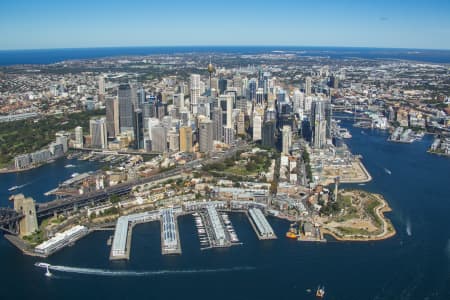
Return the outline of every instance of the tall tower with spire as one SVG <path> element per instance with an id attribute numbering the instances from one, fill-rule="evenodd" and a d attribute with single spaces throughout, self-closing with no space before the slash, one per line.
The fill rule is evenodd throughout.
<path id="1" fill-rule="evenodd" d="M 209 73 L 209 91 L 210 89 L 209 93 L 211 96 L 212 83 L 211 85 L 212 73 L 214 73 L 215 69 L 211 61 L 211 57 L 210 56 L 210 61 L 207 67 L 207 69 Z"/>

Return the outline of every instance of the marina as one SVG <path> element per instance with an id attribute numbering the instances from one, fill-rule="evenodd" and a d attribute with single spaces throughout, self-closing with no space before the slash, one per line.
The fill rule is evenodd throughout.
<path id="1" fill-rule="evenodd" d="M 135 214 L 119 217 L 116 224 L 114 236 L 108 240 L 108 244 L 111 245 L 110 260 L 129 260 L 130 258 L 132 231 L 133 227 L 138 224 L 155 221 L 160 221 L 161 251 L 162 255 L 178 254 L 182 253 L 177 217 L 183 215 L 192 215 L 195 225 L 201 250 L 205 250 L 215 248 L 223 248 L 242 244 L 235 230 L 228 213 L 229 209 L 226 208 L 226 202 L 222 201 L 210 201 L 208 202 L 191 202 L 182 207 L 167 208 L 155 211 Z M 271 226 L 263 214 L 260 208 L 250 207 L 247 214 L 250 222 L 260 240 L 277 238 Z M 239 212 L 247 212 L 240 206 Z"/>

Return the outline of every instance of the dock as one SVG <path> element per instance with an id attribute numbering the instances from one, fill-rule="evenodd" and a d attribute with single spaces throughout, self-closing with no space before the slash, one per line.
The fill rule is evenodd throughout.
<path id="1" fill-rule="evenodd" d="M 119 217 L 116 224 L 110 255 L 110 260 L 129 260 L 131 247 L 132 229 L 137 224 L 160 220 L 161 215 L 160 211 L 153 211 L 123 216 Z"/>
<path id="2" fill-rule="evenodd" d="M 163 255 L 174 254 L 181 254 L 181 245 L 180 241 L 179 234 L 177 219 L 174 212 L 173 208 L 162 209 L 161 214 L 161 250 Z"/>
<path id="3" fill-rule="evenodd" d="M 260 240 L 264 240 L 277 239 L 277 237 L 274 232 L 271 226 L 262 212 L 259 208 L 249 208 L 248 213 L 249 220 L 255 232 Z"/>

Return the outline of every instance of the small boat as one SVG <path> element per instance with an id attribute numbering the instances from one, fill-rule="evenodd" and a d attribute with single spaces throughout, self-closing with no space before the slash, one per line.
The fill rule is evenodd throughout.
<path id="1" fill-rule="evenodd" d="M 69 165 L 65 165 L 65 168 L 73 168 L 76 166 L 72 164 L 67 164 Z"/>
<path id="2" fill-rule="evenodd" d="M 316 292 L 316 297 L 319 299 L 323 299 L 325 294 L 325 290 L 324 286 L 321 287 L 319 286 Z"/>
<path id="3" fill-rule="evenodd" d="M 39 262 L 38 262 L 34 264 L 36 265 L 35 266 L 43 268 L 47 269 L 46 270 L 45 276 L 50 277 L 52 276 L 52 274 L 49 269 L 50 266 L 51 268 L 51 265 L 47 263 Z"/>
<path id="4" fill-rule="evenodd" d="M 18 185 L 14 186 L 13 186 L 8 189 L 8 191 L 12 191 L 16 190 L 20 188 L 20 186 L 16 186 Z"/>
<path id="5" fill-rule="evenodd" d="M 385 168 L 384 167 L 384 171 L 389 175 L 393 174 L 392 173 L 389 169 Z"/>
<path id="6" fill-rule="evenodd" d="M 70 176 L 73 178 L 79 175 L 79 173 L 74 173 Z"/>
<path id="7" fill-rule="evenodd" d="M 22 184 L 24 185 L 14 186 L 11 187 L 7 190 L 11 192 L 16 190 L 19 189 L 20 189 L 26 186 L 27 185 L 29 184 Z"/>

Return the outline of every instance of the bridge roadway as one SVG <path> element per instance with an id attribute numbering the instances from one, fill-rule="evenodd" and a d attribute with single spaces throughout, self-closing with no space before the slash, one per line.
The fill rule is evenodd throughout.
<path id="1" fill-rule="evenodd" d="M 117 196 L 128 194 L 133 186 L 143 184 L 177 175 L 184 171 L 190 171 L 196 167 L 219 161 L 232 156 L 239 150 L 243 150 L 249 146 L 247 145 L 237 145 L 239 146 L 221 155 L 220 159 L 210 159 L 204 160 L 200 159 L 186 163 L 186 165 L 151 176 L 145 178 L 141 178 L 123 183 L 98 191 L 93 192 L 88 194 L 75 196 L 36 204 L 36 212 L 38 219 L 48 217 L 54 214 L 76 209 L 84 207 L 92 204 L 96 204 L 107 201 L 111 195 L 119 195 Z M 10 227 L 18 222 L 23 216 L 22 214 L 18 213 L 13 209 L 8 207 L 2 208 L 0 206 L 0 230 L 11 232 L 7 227 Z"/>
<path id="2" fill-rule="evenodd" d="M 11 228 L 15 227 L 16 223 L 24 216 L 22 213 L 17 212 L 12 208 L 4 207 L 6 208 L 0 208 L 0 230 L 6 231 L 10 233 L 16 234 L 15 230 Z"/>

